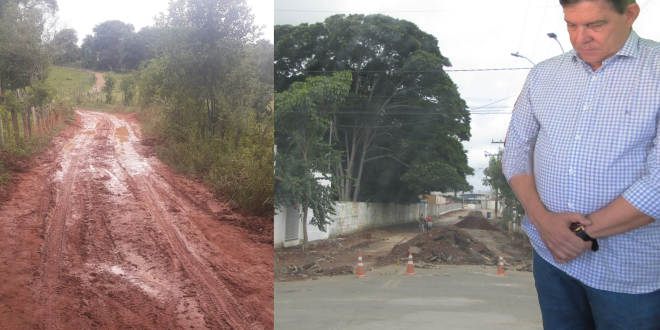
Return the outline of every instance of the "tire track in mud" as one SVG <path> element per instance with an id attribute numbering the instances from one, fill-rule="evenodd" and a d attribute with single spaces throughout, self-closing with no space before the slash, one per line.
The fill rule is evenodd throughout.
<path id="1" fill-rule="evenodd" d="M 134 117 L 76 110 L 76 123 L 68 128 L 65 136 L 55 139 L 50 158 L 38 167 L 44 174 L 37 179 L 26 178 L 27 187 L 39 187 L 46 193 L 20 193 L 3 211 L 3 228 L 33 227 L 32 231 L 21 229 L 21 236 L 3 245 L 18 251 L 20 239 L 34 237 L 33 258 L 21 263 L 22 280 L 9 279 L 4 287 L 14 285 L 19 288 L 12 291 L 0 288 L 0 328 L 50 330 L 87 329 L 264 329 L 273 327 L 272 274 L 272 250 L 251 241 L 249 231 L 217 221 L 225 215 L 240 218 L 200 184 L 182 177 L 153 157 L 153 153 L 140 144 L 139 129 Z M 0 271 L 8 275 L 12 262 L 7 252 L 0 261 Z M 3 293 L 21 292 L 12 304 L 2 301 Z M 13 309 L 19 311 L 6 326 L 4 316 Z M 258 255 L 258 261 L 250 260 L 249 254 Z"/>
<path id="2" fill-rule="evenodd" d="M 56 204 L 58 206 L 55 211 L 46 235 L 47 239 L 44 245 L 45 263 L 42 288 L 40 293 L 41 299 L 44 303 L 41 310 L 41 314 L 44 315 L 43 320 L 46 329 L 59 329 L 59 319 L 52 316 L 53 308 L 53 299 L 56 295 L 59 284 L 59 277 L 60 267 L 66 234 L 65 229 L 69 200 L 75 177 L 75 173 L 78 165 L 79 156 L 77 155 L 72 158 L 66 173 L 64 184 L 60 199 Z"/>
<path id="3" fill-rule="evenodd" d="M 186 194 L 177 193 L 177 189 L 170 186 L 167 179 L 152 170 L 149 165 L 143 166 L 136 166 L 135 161 L 121 159 L 130 159 L 135 150 L 124 145 L 134 133 L 132 127 L 126 123 L 108 115 L 104 115 L 103 121 L 109 120 L 113 124 L 114 132 L 109 137 L 114 141 L 120 141 L 120 153 L 128 158 L 118 157 L 117 163 L 126 179 L 126 183 L 146 207 L 150 217 L 159 231 L 163 233 L 167 242 L 171 249 L 170 253 L 180 264 L 188 279 L 186 282 L 192 283 L 195 289 L 194 294 L 185 294 L 178 299 L 194 297 L 203 311 L 206 327 L 213 329 L 264 329 L 262 325 L 239 304 L 218 275 L 231 278 L 231 274 L 215 274 L 218 270 L 211 262 L 211 267 L 205 258 L 195 252 L 194 246 L 206 245 L 202 252 L 208 253 L 208 242 L 201 242 L 188 228 L 191 224 L 186 221 L 185 216 L 190 207 L 208 212 L 208 207 L 200 207 L 200 203 Z M 136 174 L 136 167 L 141 169 Z M 188 235 L 195 241 L 190 241 Z"/>
<path id="4" fill-rule="evenodd" d="M 153 186 L 142 176 L 138 181 L 148 200 L 147 205 L 151 214 L 165 232 L 172 247 L 175 251 L 175 254 L 184 266 L 185 271 L 189 272 L 194 277 L 194 281 L 200 284 L 202 290 L 200 300 L 205 311 L 214 310 L 220 319 L 211 323 L 218 325 L 220 329 L 261 329 L 262 327 L 249 317 L 221 282 L 217 280 L 213 272 L 207 269 L 188 245 L 185 239 L 171 223 L 177 219 L 169 216 L 163 211 L 165 205 L 159 201 L 158 194 Z"/>

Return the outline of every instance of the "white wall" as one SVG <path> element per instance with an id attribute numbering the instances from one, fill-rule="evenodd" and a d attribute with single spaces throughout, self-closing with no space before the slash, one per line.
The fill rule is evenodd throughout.
<path id="1" fill-rule="evenodd" d="M 336 215 L 331 215 L 332 223 L 325 226 L 325 232 L 321 231 L 315 226 L 308 224 L 313 216 L 311 209 L 308 215 L 307 223 L 308 241 L 325 239 L 391 225 L 410 222 L 418 218 L 420 214 L 436 216 L 461 208 L 461 203 L 450 203 L 442 205 L 431 204 L 426 206 L 417 204 L 410 204 L 406 205 L 396 204 L 364 203 L 336 202 L 335 207 Z M 286 214 L 277 214 L 275 218 L 275 224 L 274 245 L 276 249 L 298 245 L 303 239 L 302 224 L 300 226 L 299 240 L 285 241 Z M 286 212 L 292 213 L 297 211 L 292 208 L 287 208 Z"/>
<path id="2" fill-rule="evenodd" d="M 274 217 L 274 248 L 277 249 L 282 248 L 285 238 L 286 216 L 287 208 L 282 206 L 281 210 L 276 210 L 277 214 Z"/>

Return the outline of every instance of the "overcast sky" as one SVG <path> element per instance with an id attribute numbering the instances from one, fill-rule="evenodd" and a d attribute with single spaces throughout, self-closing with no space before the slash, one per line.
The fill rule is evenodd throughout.
<path id="1" fill-rule="evenodd" d="M 336 14 L 383 14 L 415 23 L 420 29 L 435 36 L 438 40 L 441 53 L 451 61 L 454 69 L 526 68 L 533 66 L 526 59 L 511 57 L 511 53 L 519 52 L 535 63 L 562 54 L 559 44 L 546 35 L 550 32 L 555 32 L 565 51 L 572 49 L 563 19 L 563 12 L 558 0 L 513 0 L 502 2 L 487 0 L 464 0 L 460 1 L 446 0 L 429 1 L 423 0 L 331 0 L 306 1 L 302 0 L 275 0 L 275 25 L 287 24 L 296 25 L 306 22 L 311 23 L 323 21 L 326 17 Z M 508 100 L 488 106 L 494 110 L 510 111 L 524 83 L 528 70 L 510 71 L 454 72 L 449 73 L 469 107 L 479 107 L 512 96 Z M 473 114 L 471 126 L 472 139 L 463 144 L 468 151 L 469 165 L 475 169 L 476 175 L 467 179 L 477 190 L 490 190 L 481 184 L 483 168 L 487 167 L 488 161 L 483 151 L 496 152 L 499 145 L 490 142 L 504 140 L 510 119 L 510 114 L 481 115 Z M 660 0 L 637 0 L 642 10 L 633 28 L 643 38 L 660 41 L 660 26 L 656 20 L 660 15 Z"/>
<path id="2" fill-rule="evenodd" d="M 169 0 L 121 0 L 107 1 L 57 0 L 59 8 L 58 14 L 60 21 L 65 27 L 72 28 L 77 31 L 80 45 L 85 35 L 92 34 L 93 26 L 108 20 L 119 20 L 123 22 L 133 24 L 137 33 L 142 27 L 155 25 L 153 18 L 162 12 L 167 12 Z M 273 0 L 246 0 L 255 15 L 255 24 L 260 26 L 265 25 L 262 38 L 273 41 Z"/>

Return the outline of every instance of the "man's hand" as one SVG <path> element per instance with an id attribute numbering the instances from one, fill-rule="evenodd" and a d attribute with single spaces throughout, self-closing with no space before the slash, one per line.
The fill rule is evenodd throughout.
<path id="1" fill-rule="evenodd" d="M 569 228 L 572 223 L 578 222 L 586 226 L 591 225 L 591 221 L 581 214 L 577 213 L 554 213 L 545 211 L 541 214 L 534 217 L 529 216 L 531 221 L 537 229 L 543 241 L 553 256 L 554 260 L 558 263 L 564 263 L 576 258 L 586 250 L 591 248 L 592 243 L 584 241 L 572 232 Z"/>

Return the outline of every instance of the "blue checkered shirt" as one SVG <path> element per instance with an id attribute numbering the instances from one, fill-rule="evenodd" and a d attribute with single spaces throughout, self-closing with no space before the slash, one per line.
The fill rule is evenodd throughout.
<path id="1" fill-rule="evenodd" d="M 517 174 L 534 174 L 538 192 L 544 205 L 550 212 L 575 212 L 588 215 L 604 207 L 621 196 L 638 209 L 656 220 L 660 218 L 660 146 L 658 140 L 660 101 L 660 43 L 640 38 L 633 30 L 625 44 L 616 55 L 604 61 L 600 69 L 593 71 L 574 50 L 539 63 L 530 72 L 514 109 L 507 137 L 503 159 L 503 171 L 508 181 Z M 533 224 L 525 217 L 522 225 L 536 251 L 544 259 L 590 287 L 614 292 L 634 294 L 647 293 L 660 289 L 660 220 L 650 224 L 622 234 L 599 239 L 600 251 L 587 250 L 577 258 L 565 264 L 556 263 Z"/>

